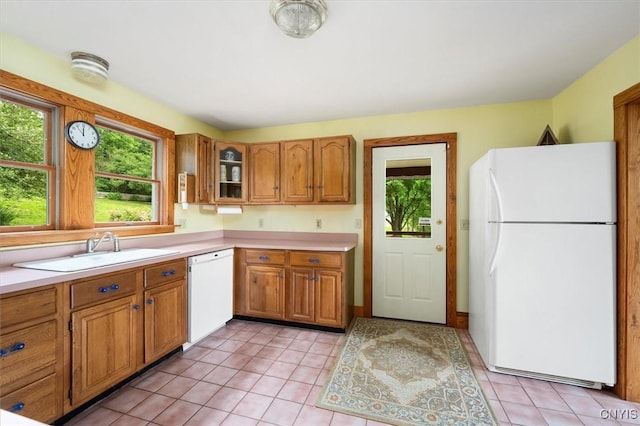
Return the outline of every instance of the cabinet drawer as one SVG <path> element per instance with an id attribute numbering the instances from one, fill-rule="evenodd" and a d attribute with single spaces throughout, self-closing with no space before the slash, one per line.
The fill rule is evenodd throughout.
<path id="1" fill-rule="evenodd" d="M 169 262 L 146 268 L 144 273 L 145 279 L 145 288 L 147 288 L 186 278 L 186 259 L 180 259 L 178 260 Z"/>
<path id="2" fill-rule="evenodd" d="M 285 261 L 285 251 L 279 250 L 246 250 L 246 263 L 269 264 L 273 264 L 284 265 Z"/>
<path id="3" fill-rule="evenodd" d="M 290 254 L 290 262 L 291 266 L 321 267 L 336 268 L 342 268 L 343 264 L 343 253 L 325 252 L 312 252 L 292 251 Z"/>
<path id="4" fill-rule="evenodd" d="M 0 399 L 0 408 L 41 422 L 48 423 L 58 417 L 56 398 L 56 388 L 55 373 L 17 390 L 12 393 L 5 396 Z"/>
<path id="5" fill-rule="evenodd" d="M 92 304 L 98 302 L 103 302 L 136 292 L 136 271 L 131 271 L 79 283 L 71 285 L 71 307 L 72 309 Z"/>
<path id="6" fill-rule="evenodd" d="M 13 388 L 11 384 L 48 366 L 55 364 L 57 346 L 56 341 L 57 335 L 56 320 L 47 322 L 0 336 L 0 348 L 2 352 L 0 359 L 0 391 L 9 391 Z"/>
<path id="7" fill-rule="evenodd" d="M 56 288 L 49 288 L 47 289 L 15 296 L 5 297 L 0 300 L 0 327 L 4 328 L 21 323 L 56 313 Z"/>

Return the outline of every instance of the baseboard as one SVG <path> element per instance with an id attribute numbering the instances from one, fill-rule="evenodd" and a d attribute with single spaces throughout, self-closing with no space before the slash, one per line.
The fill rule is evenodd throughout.
<path id="1" fill-rule="evenodd" d="M 463 329 L 468 329 L 468 313 L 466 312 L 457 312 L 456 315 L 456 328 Z"/>
<path id="2" fill-rule="evenodd" d="M 354 318 L 355 317 L 364 317 L 364 307 L 362 306 L 355 306 L 354 304 L 353 309 Z"/>

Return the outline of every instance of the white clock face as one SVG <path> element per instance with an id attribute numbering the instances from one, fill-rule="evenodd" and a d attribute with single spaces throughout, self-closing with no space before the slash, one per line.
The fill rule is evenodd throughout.
<path id="1" fill-rule="evenodd" d="M 66 135 L 69 141 L 76 146 L 83 149 L 94 149 L 98 144 L 100 138 L 96 128 L 89 123 L 82 121 L 75 121 L 68 124 L 66 128 Z"/>

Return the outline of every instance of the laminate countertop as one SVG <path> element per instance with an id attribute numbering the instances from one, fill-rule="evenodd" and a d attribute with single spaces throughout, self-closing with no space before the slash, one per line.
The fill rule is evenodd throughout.
<path id="1" fill-rule="evenodd" d="M 216 231 L 204 233 L 163 235 L 159 237 L 121 239 L 120 244 L 121 249 L 138 248 L 159 248 L 175 251 L 171 254 L 156 257 L 70 272 L 60 272 L 14 267 L 15 263 L 69 256 L 84 252 L 84 242 L 62 246 L 41 247 L 31 249 L 9 250 L 0 252 L 0 294 L 30 289 L 71 280 L 82 279 L 131 268 L 140 267 L 175 259 L 183 258 L 230 248 L 243 248 L 345 252 L 356 248 L 358 234 L 277 232 L 241 231 Z M 105 248 L 110 248 L 107 241 Z"/>

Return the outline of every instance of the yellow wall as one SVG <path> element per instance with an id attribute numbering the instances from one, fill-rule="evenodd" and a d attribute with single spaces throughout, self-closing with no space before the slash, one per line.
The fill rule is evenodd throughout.
<path id="1" fill-rule="evenodd" d="M 613 115 L 612 102 L 613 96 L 632 86 L 640 81 L 640 36 L 637 36 L 569 86 L 552 99 L 553 111 L 553 124 L 554 132 L 558 138 L 560 143 L 568 143 L 613 140 Z"/>
<path id="2" fill-rule="evenodd" d="M 0 34 L 0 68 L 167 128 L 179 133 L 198 132 L 216 138 L 253 142 L 349 134 L 357 140 L 357 203 L 353 206 L 246 206 L 241 216 L 219 216 L 198 206 L 189 206 L 186 211 L 176 205 L 176 223 L 186 220 L 186 226 L 177 232 L 190 232 L 223 229 L 323 232 L 357 232 L 360 238 L 356 253 L 355 304 L 362 305 L 362 230 L 355 228 L 354 220 L 363 218 L 362 173 L 362 148 L 364 139 L 411 135 L 456 132 L 458 136 L 457 212 L 458 216 L 458 293 L 457 310 L 468 311 L 468 232 L 460 229 L 460 221 L 468 217 L 468 172 L 470 165 L 490 148 L 534 145 L 548 123 L 562 142 L 582 142 L 612 139 L 612 96 L 640 80 L 640 38 L 636 37 L 554 98 L 548 100 L 360 118 L 227 132 L 222 132 L 110 81 L 100 88 L 94 88 L 71 78 L 68 61 L 48 54 L 6 34 Z M 324 224 L 318 231 L 314 225 L 319 217 Z M 260 218 L 265 222 L 261 229 L 257 226 Z"/>

